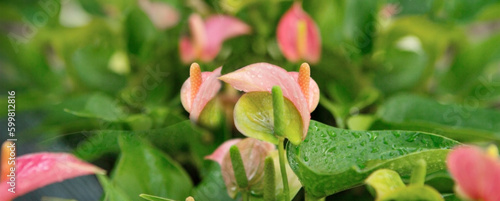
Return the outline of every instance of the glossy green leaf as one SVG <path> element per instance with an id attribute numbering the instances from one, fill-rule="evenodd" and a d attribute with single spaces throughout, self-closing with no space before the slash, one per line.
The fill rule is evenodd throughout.
<path id="1" fill-rule="evenodd" d="M 193 186 L 189 175 L 175 162 L 168 156 L 150 145 L 146 142 L 134 136 L 121 136 L 119 141 L 121 152 L 120 158 L 112 174 L 112 183 L 121 188 L 133 200 L 143 200 L 138 196 L 141 194 L 149 194 L 163 197 L 167 197 L 180 200 L 188 197 Z"/>
<path id="2" fill-rule="evenodd" d="M 372 129 L 382 130 L 389 129 L 414 130 L 436 133 L 458 140 L 468 141 L 487 140 L 500 140 L 500 112 L 495 110 L 457 105 L 443 105 L 434 100 L 413 95 L 400 95 L 391 98 L 384 103 L 377 114 L 380 118 L 380 122 L 374 124 Z"/>
<path id="3" fill-rule="evenodd" d="M 175 200 L 164 198 L 156 196 L 145 194 L 140 194 L 139 196 L 149 201 L 175 201 Z"/>
<path id="4" fill-rule="evenodd" d="M 118 103 L 110 97 L 104 94 L 98 93 L 93 95 L 88 99 L 86 104 L 85 104 L 84 108 L 66 108 L 65 111 L 74 115 L 82 117 L 86 117 L 102 119 L 108 121 L 120 121 L 125 117 L 125 113 Z"/>
<path id="5" fill-rule="evenodd" d="M 318 198 L 327 196 L 343 190 L 351 188 L 361 184 L 368 175 L 377 169 L 384 168 L 395 170 L 401 175 L 409 175 L 417 159 L 424 159 L 428 165 L 427 172 L 431 173 L 446 168 L 445 160 L 450 148 L 460 143 L 438 135 L 409 131 L 351 131 L 332 127 L 315 121 L 311 121 L 308 134 L 303 143 L 298 146 L 289 143 L 287 149 L 290 166 L 299 178 L 309 196 Z"/>
<path id="6" fill-rule="evenodd" d="M 274 120 L 272 96 L 271 93 L 265 92 L 251 92 L 243 95 L 238 101 L 234 109 L 234 118 L 235 124 L 239 131 L 243 133 L 244 135 L 276 144 L 278 144 L 278 140 L 274 133 Z M 283 115 L 287 118 L 282 119 L 285 137 L 295 144 L 299 144 L 302 140 L 302 120 L 300 114 L 293 104 L 288 99 L 284 98 L 284 111 Z"/>

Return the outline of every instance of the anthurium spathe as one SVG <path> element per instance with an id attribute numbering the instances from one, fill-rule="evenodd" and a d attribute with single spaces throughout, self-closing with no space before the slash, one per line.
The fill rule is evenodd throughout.
<path id="1" fill-rule="evenodd" d="M 279 22 L 277 29 L 277 36 L 278 44 L 285 57 L 292 62 L 296 62 L 301 60 L 312 63 L 316 63 L 319 61 L 321 54 L 321 39 L 319 30 L 316 24 L 310 16 L 303 10 L 300 2 L 295 2 L 292 6 L 282 17 Z"/>
<path id="2" fill-rule="evenodd" d="M 218 78 L 220 75 L 221 69 L 220 67 L 216 69 L 212 72 L 201 72 L 200 66 L 196 63 L 193 63 L 190 68 L 190 76 L 183 84 L 181 91 L 181 100 L 182 104 L 186 111 L 190 112 L 190 120 L 197 122 L 201 113 L 209 101 L 211 101 L 217 94 L 221 88 L 221 84 Z"/>
<path id="3" fill-rule="evenodd" d="M 243 139 L 238 139 L 230 140 L 224 143 L 211 155 L 205 158 L 218 162 L 221 166 L 222 175 L 229 195 L 234 198 L 239 190 L 233 169 L 233 165 L 230 158 L 229 149 L 234 145 L 239 149 L 248 181 L 248 188 L 255 193 L 261 193 L 262 189 L 262 184 L 264 173 L 264 164 L 265 158 L 269 155 L 271 151 L 275 150 L 275 145 L 252 138 L 247 138 Z"/>
<path id="4" fill-rule="evenodd" d="M 17 157 L 15 168 L 15 193 L 12 193 L 7 190 L 12 186 L 6 181 L 2 181 L 0 185 L 0 201 L 7 201 L 41 187 L 68 179 L 81 176 L 93 174 L 104 174 L 105 171 L 91 164 L 85 162 L 68 153 L 55 153 L 44 152 L 38 153 L 24 155 L 18 158 Z M 2 174 L 10 174 L 2 172 Z"/>
<path id="5" fill-rule="evenodd" d="M 285 126 L 288 130 L 285 133 L 292 143 L 297 144 L 306 137 L 310 119 L 310 114 L 316 107 L 319 101 L 319 89 L 316 83 L 310 76 L 310 66 L 306 63 L 301 65 L 299 72 L 288 72 L 282 68 L 268 63 L 255 63 L 242 68 L 234 72 L 223 75 L 219 79 L 232 85 L 235 89 L 247 92 L 266 92 L 264 93 L 248 93 L 242 96 L 235 107 L 235 124 L 239 131 L 248 136 L 272 142 L 277 144 L 277 140 L 273 135 L 274 127 L 272 109 L 272 99 L 269 94 L 273 86 L 279 86 L 285 98 Z"/>
<path id="6" fill-rule="evenodd" d="M 205 62 L 212 61 L 218 54 L 224 41 L 230 38 L 250 33 L 251 29 L 248 25 L 236 18 L 230 16 L 220 15 L 215 15 L 208 17 L 204 22 L 200 15 L 196 14 L 192 14 L 188 20 L 190 32 L 190 37 L 186 36 L 181 37 L 179 44 L 180 54 L 182 62 L 187 63 L 197 60 Z"/>
<path id="7" fill-rule="evenodd" d="M 180 14 L 175 8 L 168 4 L 160 1 L 138 0 L 138 3 L 141 9 L 145 12 L 152 22 L 156 28 L 162 30 L 175 26 L 179 22 L 180 18 Z"/>
<path id="8" fill-rule="evenodd" d="M 456 183 L 455 189 L 458 195 L 464 198 L 471 200 L 494 201 L 500 200 L 500 195 L 498 191 L 500 184 L 500 161 L 498 157 L 498 149 L 494 146 L 489 147 L 488 151 L 484 151 L 479 148 L 470 146 L 463 146 L 455 149 L 448 155 L 447 164 L 449 170 Z"/>

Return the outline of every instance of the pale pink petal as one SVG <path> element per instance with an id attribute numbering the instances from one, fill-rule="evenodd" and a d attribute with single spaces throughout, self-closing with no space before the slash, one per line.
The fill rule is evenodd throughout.
<path id="1" fill-rule="evenodd" d="M 303 137 L 307 136 L 307 132 L 309 125 L 310 117 L 308 101 L 305 100 L 305 96 L 303 95 L 299 85 L 296 80 L 288 72 L 282 68 L 268 63 L 255 63 L 242 68 L 234 72 L 223 75 L 219 79 L 233 86 L 235 89 L 247 92 L 258 91 L 266 91 L 271 92 L 272 86 L 280 86 L 283 92 L 283 95 L 291 101 L 297 109 L 301 115 L 303 123 Z"/>
<path id="2" fill-rule="evenodd" d="M 0 201 L 7 201 L 19 196 L 23 195 L 38 188 L 40 188 L 53 183 L 60 182 L 64 180 L 85 175 L 96 174 L 104 174 L 105 171 L 91 164 L 85 162 L 68 153 L 49 153 L 45 152 L 43 153 L 39 153 L 24 155 L 18 158 L 16 162 L 16 177 L 15 179 L 16 183 L 15 194 L 8 192 L 9 184 L 5 182 L 0 183 Z"/>
<path id="3" fill-rule="evenodd" d="M 296 2 L 281 18 L 277 28 L 277 36 L 278 44 L 284 55 L 287 59 L 293 62 L 297 62 L 301 59 L 311 63 L 318 63 L 321 53 L 321 39 L 317 25 L 307 13 L 303 11 L 300 2 Z M 306 32 L 305 43 L 306 45 L 305 50 L 302 54 L 298 49 L 298 25 L 300 21 L 305 22 L 306 28 Z"/>
<path id="4" fill-rule="evenodd" d="M 241 139 L 232 139 L 225 142 L 221 145 L 210 155 L 203 157 L 206 159 L 212 160 L 218 163 L 222 166 L 222 162 L 224 157 L 229 151 L 230 147 L 241 141 Z"/>
<path id="5" fill-rule="evenodd" d="M 319 102 L 320 95 L 319 90 L 319 88 L 316 82 L 311 78 L 309 84 L 309 92 L 310 94 L 308 102 L 309 110 L 309 112 L 313 112 L 317 106 Z M 289 74 L 293 77 L 296 82 L 298 82 L 299 73 L 297 72 L 289 72 Z"/>
<path id="6" fill-rule="evenodd" d="M 208 18 L 205 22 L 205 26 L 206 34 L 208 39 L 207 44 L 203 49 L 203 53 L 201 56 L 201 60 L 206 61 L 211 61 L 216 57 L 219 52 L 224 41 L 230 38 L 251 33 L 251 28 L 246 24 L 242 21 L 234 17 L 222 15 L 215 15 Z"/>
<path id="7" fill-rule="evenodd" d="M 165 3 L 158 1 L 150 2 L 152 1 L 146 0 L 139 0 L 139 5 L 143 11 L 147 14 L 150 19 L 155 26 L 157 28 L 161 30 L 174 26 L 179 22 L 180 16 L 179 12 L 176 9 L 169 5 Z"/>
<path id="8" fill-rule="evenodd" d="M 181 60 L 183 63 L 187 63 L 191 62 L 195 60 L 197 55 L 196 54 L 194 47 L 189 38 L 185 36 L 182 36 L 179 43 L 179 52 L 181 59 Z"/>
<path id="9" fill-rule="evenodd" d="M 222 86 L 218 78 L 220 76 L 222 67 L 220 67 L 216 69 L 205 79 L 203 79 L 202 83 L 198 92 L 192 103 L 190 110 L 190 118 L 191 120 L 196 122 L 197 121 L 200 114 L 204 108 L 206 104 L 216 96 Z M 202 76 L 203 78 L 203 74 L 202 72 Z"/>
<path id="10" fill-rule="evenodd" d="M 193 100 L 191 100 L 191 85 L 190 78 L 188 78 L 183 84 L 181 90 L 181 102 L 184 108 L 187 112 L 191 112 L 191 108 L 192 106 Z M 206 81 L 213 73 L 214 72 L 202 72 L 202 83 Z"/>
<path id="11" fill-rule="evenodd" d="M 474 147 L 465 146 L 454 149 L 448 156 L 447 165 L 449 170 L 455 181 L 462 193 L 469 198 L 476 200 L 482 200 L 489 201 L 498 200 L 498 188 L 500 185 L 500 165 L 498 159 L 489 156 L 480 149 Z"/>

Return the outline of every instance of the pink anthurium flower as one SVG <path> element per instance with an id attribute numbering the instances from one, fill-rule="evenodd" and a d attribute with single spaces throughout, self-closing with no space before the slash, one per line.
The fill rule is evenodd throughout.
<path id="1" fill-rule="evenodd" d="M 220 75 L 221 67 L 217 68 L 212 72 L 201 72 L 200 66 L 196 63 L 192 63 L 190 69 L 190 77 L 183 84 L 181 91 L 181 100 L 182 104 L 186 111 L 190 112 L 190 119 L 196 122 L 207 103 L 215 97 L 221 88 L 221 84 L 218 78 Z"/>
<path id="2" fill-rule="evenodd" d="M 310 76 L 310 68 L 307 63 L 303 63 L 300 68 L 299 72 L 288 72 L 282 68 L 268 63 L 255 63 L 242 68 L 234 72 L 223 75 L 219 79 L 233 86 L 235 89 L 247 92 L 262 91 L 271 92 L 272 87 L 277 85 L 281 87 L 284 97 L 291 101 L 295 107 L 300 113 L 303 125 L 302 139 L 304 139 L 308 130 L 310 118 L 310 113 L 317 107 L 319 100 L 319 89 L 317 84 Z"/>
<path id="3" fill-rule="evenodd" d="M 152 22 L 157 29 L 163 30 L 174 26 L 178 23 L 180 19 L 180 15 L 178 11 L 173 7 L 163 2 L 157 1 L 152 2 L 149 0 L 138 0 L 138 3 L 141 9 L 145 12 Z"/>
<path id="4" fill-rule="evenodd" d="M 220 145 L 211 155 L 205 156 L 205 160 L 206 159 L 212 160 L 218 163 L 222 166 L 224 156 L 229 152 L 230 147 L 236 144 L 242 140 L 243 139 L 233 139 L 229 140 Z"/>
<path id="5" fill-rule="evenodd" d="M 313 20 L 302 8 L 300 2 L 295 2 L 291 8 L 283 15 L 279 22 L 277 29 L 277 36 L 278 44 L 285 57 L 292 62 L 297 62 L 301 60 L 312 63 L 316 63 L 319 61 L 321 54 L 321 39 L 319 30 L 316 24 Z"/>
<path id="6" fill-rule="evenodd" d="M 270 143 L 251 138 L 247 138 L 243 139 L 236 139 L 230 140 L 224 143 L 215 150 L 214 153 L 205 158 L 218 162 L 221 166 L 221 172 L 229 195 L 234 198 L 238 192 L 236 178 L 235 178 L 232 164 L 229 152 L 229 150 L 233 145 L 237 146 L 240 152 L 243 162 L 244 169 L 249 182 L 249 188 L 253 191 L 261 191 L 264 172 L 264 161 L 271 151 L 275 150 L 275 145 Z"/>
<path id="7" fill-rule="evenodd" d="M 456 190 L 458 195 L 470 200 L 495 201 L 500 200 L 500 195 L 498 191 L 500 184 L 500 161 L 498 157 L 498 150 L 495 146 L 491 146 L 486 152 L 476 147 L 468 146 L 463 146 L 455 149 L 448 155 L 447 162 L 448 168 L 456 183 Z"/>
<path id="8" fill-rule="evenodd" d="M 12 193 L 7 190 L 12 187 L 10 182 L 14 177 L 8 177 L 0 183 L 0 201 L 6 201 L 10 200 L 34 190 L 56 182 L 60 182 L 64 180 L 76 177 L 93 174 L 105 174 L 105 171 L 91 164 L 85 162 L 68 153 L 53 153 L 43 152 L 41 153 L 28 154 L 17 158 L 15 167 L 15 193 Z M 2 171 L 2 176 L 11 173 Z"/>
<path id="9" fill-rule="evenodd" d="M 185 36 L 181 37 L 179 45 L 181 60 L 185 63 L 194 62 L 192 61 L 199 60 L 205 62 L 212 61 L 218 54 L 224 41 L 230 38 L 250 33 L 251 29 L 248 25 L 234 17 L 222 15 L 215 15 L 208 18 L 204 21 L 198 14 L 192 14 L 189 18 L 190 37 Z"/>

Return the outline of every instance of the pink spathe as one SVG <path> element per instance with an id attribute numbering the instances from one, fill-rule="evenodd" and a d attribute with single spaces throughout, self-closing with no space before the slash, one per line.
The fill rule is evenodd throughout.
<path id="1" fill-rule="evenodd" d="M 205 62 L 211 62 L 218 54 L 224 41 L 230 38 L 250 33 L 251 29 L 247 24 L 236 18 L 224 15 L 215 15 L 211 16 L 204 21 L 198 14 L 192 14 L 189 18 L 190 37 L 186 36 L 182 36 L 179 43 L 180 54 L 182 62 L 189 63 L 197 60 Z"/>
<path id="2" fill-rule="evenodd" d="M 182 86 L 181 91 L 181 100 L 182 104 L 186 111 L 190 112 L 190 119 L 195 122 L 198 120 L 199 116 L 207 103 L 215 97 L 221 88 L 221 84 L 218 78 L 220 74 L 222 68 L 220 67 L 211 72 L 202 72 L 201 75 L 202 80 L 197 93 L 196 91 L 196 96 L 192 99 L 191 92 L 191 77 L 186 80 Z"/>
<path id="3" fill-rule="evenodd" d="M 212 160 L 218 163 L 222 166 L 223 159 L 225 155 L 229 152 L 230 147 L 236 144 L 242 140 L 243 139 L 232 139 L 225 142 L 221 145 L 210 155 L 204 157 L 205 159 Z"/>
<path id="4" fill-rule="evenodd" d="M 303 138 L 305 138 L 309 126 L 310 114 L 316 107 L 319 101 L 319 88 L 315 81 L 311 77 L 309 84 L 309 100 L 306 100 L 305 96 L 302 91 L 298 82 L 298 72 L 289 72 L 278 66 L 267 63 L 255 63 L 242 68 L 234 72 L 223 75 L 219 79 L 227 83 L 228 83 L 236 89 L 246 92 L 261 91 L 266 91 L 271 92 L 272 86 L 280 86 L 284 96 L 292 102 L 301 115 L 303 124 Z"/>
<path id="5" fill-rule="evenodd" d="M 285 57 L 292 62 L 297 62 L 301 60 L 315 64 L 319 61 L 321 54 L 321 39 L 319 30 L 316 24 L 313 20 L 302 8 L 300 2 L 295 2 L 291 8 L 283 15 L 279 22 L 277 29 L 277 36 L 278 44 Z"/>
<path id="6" fill-rule="evenodd" d="M 448 155 L 447 164 L 449 171 L 455 180 L 457 193 L 463 197 L 474 200 L 493 201 L 500 201 L 500 194 L 498 190 L 500 189 L 500 162 L 497 156 L 493 156 L 489 155 L 484 151 L 476 147 L 468 146 L 463 146 L 455 149 Z"/>
<path id="7" fill-rule="evenodd" d="M 105 171 L 96 166 L 83 161 L 68 153 L 56 153 L 42 152 L 20 156 L 16 161 L 15 194 L 8 191 L 9 185 L 6 180 L 0 184 L 0 201 L 6 201 L 14 199 L 14 198 L 25 194 L 29 192 L 47 185 L 76 177 L 93 174 L 104 174 Z"/>

